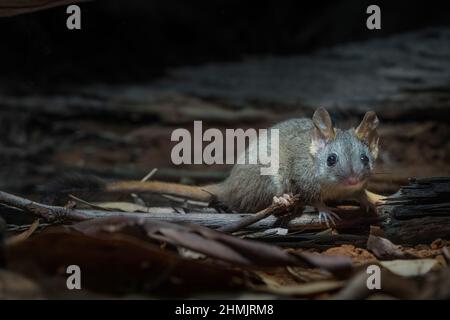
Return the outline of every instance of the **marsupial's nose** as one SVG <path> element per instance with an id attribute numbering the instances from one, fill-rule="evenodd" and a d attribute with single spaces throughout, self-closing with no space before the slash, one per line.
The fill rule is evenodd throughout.
<path id="1" fill-rule="evenodd" d="M 348 172 L 347 176 L 344 182 L 346 184 L 350 186 L 353 186 L 359 184 L 361 181 L 359 177 L 355 172 L 354 168 L 352 167 L 351 166 Z"/>
<path id="2" fill-rule="evenodd" d="M 351 185 L 358 185 L 356 184 L 360 183 L 360 179 L 357 177 L 353 175 L 349 176 L 346 180 L 346 184 Z"/>

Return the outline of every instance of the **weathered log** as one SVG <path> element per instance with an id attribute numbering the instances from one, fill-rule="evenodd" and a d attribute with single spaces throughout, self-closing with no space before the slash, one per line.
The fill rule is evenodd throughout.
<path id="1" fill-rule="evenodd" d="M 450 238 L 450 177 L 437 177 L 433 178 L 419 179 L 411 181 L 411 184 L 402 188 L 395 194 L 389 197 L 384 205 L 379 208 L 378 212 L 383 219 L 381 225 L 386 235 L 386 237 L 395 243 L 400 243 L 415 244 L 421 242 L 429 242 L 439 238 Z"/>

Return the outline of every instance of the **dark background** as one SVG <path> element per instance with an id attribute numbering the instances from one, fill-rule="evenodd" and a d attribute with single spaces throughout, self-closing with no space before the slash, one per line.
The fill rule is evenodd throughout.
<path id="1" fill-rule="evenodd" d="M 0 77 L 9 84 L 16 79 L 21 84 L 9 89 L 54 89 L 62 83 L 87 83 L 99 81 L 116 82 L 145 81 L 163 74 L 168 66 L 199 64 L 209 61 L 224 61 L 237 60 L 247 55 L 290 54 L 306 53 L 339 43 L 381 37 L 405 31 L 450 24 L 449 12 L 444 1 L 371 1 L 352 0 L 340 1 L 238 1 L 234 0 L 198 1 L 171 0 L 165 1 L 135 1 L 100 0 L 78 4 L 82 12 L 82 30 L 71 31 L 66 28 L 66 6 L 23 15 L 0 19 L 0 31 L 1 47 L 0 53 L 1 69 Z M 380 4 L 382 15 L 382 30 L 370 31 L 364 26 L 367 18 L 366 9 L 370 4 Z"/>

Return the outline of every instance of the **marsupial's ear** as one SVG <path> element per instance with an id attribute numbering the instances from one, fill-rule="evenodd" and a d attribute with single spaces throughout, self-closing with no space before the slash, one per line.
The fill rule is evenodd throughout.
<path id="1" fill-rule="evenodd" d="M 359 125 L 355 130 L 356 137 L 367 145 L 374 158 L 377 158 L 378 154 L 378 147 L 379 137 L 377 132 L 377 128 L 379 124 L 379 120 L 375 112 L 371 111 L 368 111 Z"/>
<path id="2" fill-rule="evenodd" d="M 335 132 L 330 115 L 324 107 L 319 107 L 315 112 L 312 118 L 313 123 L 314 127 L 311 133 L 311 139 L 310 154 L 314 155 L 322 148 L 325 146 L 327 142 L 335 138 Z"/>

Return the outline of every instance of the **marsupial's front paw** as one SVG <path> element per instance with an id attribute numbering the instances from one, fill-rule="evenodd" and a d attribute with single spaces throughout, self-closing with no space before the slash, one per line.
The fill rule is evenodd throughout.
<path id="1" fill-rule="evenodd" d="M 273 199 L 273 204 L 277 205 L 281 205 L 285 207 L 286 209 L 286 213 L 289 214 L 299 214 L 303 213 L 304 206 L 302 202 L 295 196 L 291 194 L 284 194 L 281 196 L 274 196 Z"/>
<path id="2" fill-rule="evenodd" d="M 291 194 L 284 194 L 281 196 L 274 196 L 273 199 L 273 204 L 288 206 L 293 205 L 295 201 L 295 200 Z"/>
<path id="3" fill-rule="evenodd" d="M 317 209 L 319 213 L 319 222 L 328 226 L 326 227 L 335 226 L 336 226 L 336 224 L 335 220 L 342 220 L 340 217 L 329 208 L 325 206 L 318 206 Z"/>

